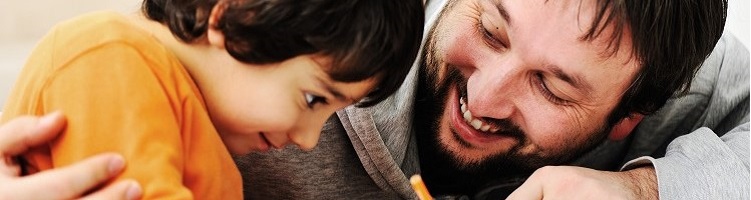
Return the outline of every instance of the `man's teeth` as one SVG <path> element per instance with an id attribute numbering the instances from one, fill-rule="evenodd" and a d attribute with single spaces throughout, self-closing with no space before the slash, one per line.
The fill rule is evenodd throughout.
<path id="1" fill-rule="evenodd" d="M 467 108 L 466 102 L 462 96 L 460 99 L 460 108 L 463 115 L 464 120 L 475 129 L 484 132 L 489 132 L 493 133 L 498 131 L 499 129 L 495 127 L 491 127 L 490 125 L 486 124 L 482 121 L 474 117 L 471 112 Z"/>

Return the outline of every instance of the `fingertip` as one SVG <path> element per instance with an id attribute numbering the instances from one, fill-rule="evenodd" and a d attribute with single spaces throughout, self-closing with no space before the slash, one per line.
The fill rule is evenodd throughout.
<path id="1" fill-rule="evenodd" d="M 4 124 L 0 125 L 0 152 L 9 155 L 15 155 L 24 152 L 29 148 L 45 144 L 59 135 L 65 123 L 61 112 L 54 112 L 42 117 L 34 116 L 20 116 L 16 117 Z"/>
<path id="2" fill-rule="evenodd" d="M 141 199 L 143 196 L 143 191 L 140 185 L 137 181 L 130 179 L 120 180 L 102 189 L 98 189 L 94 191 L 88 195 L 79 199 L 83 200 L 96 199 L 119 199 L 132 200 Z"/>
<path id="3" fill-rule="evenodd" d="M 57 127 L 65 123 L 66 120 L 61 111 L 58 110 L 47 114 L 42 117 L 39 121 L 38 125 L 44 128 L 46 128 L 53 127 L 51 128 Z"/>
<path id="4" fill-rule="evenodd" d="M 128 184 L 125 195 L 126 199 L 131 200 L 133 200 L 140 199 L 142 195 L 142 190 L 139 183 L 137 181 L 133 180 L 126 180 L 128 181 L 127 185 Z"/>
<path id="5" fill-rule="evenodd" d="M 116 175 L 120 173 L 125 167 L 125 159 L 121 155 L 112 153 L 112 154 L 107 155 L 110 157 L 109 160 L 107 164 L 108 173 L 111 175 Z"/>
<path id="6" fill-rule="evenodd" d="M 55 111 L 45 115 L 38 119 L 35 130 L 31 134 L 29 139 L 35 141 L 31 143 L 43 142 L 55 138 L 62 133 L 63 129 L 66 124 L 66 119 L 61 111 Z"/>

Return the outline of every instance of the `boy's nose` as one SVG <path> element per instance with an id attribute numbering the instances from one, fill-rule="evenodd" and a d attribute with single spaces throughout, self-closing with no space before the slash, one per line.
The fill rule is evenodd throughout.
<path id="1" fill-rule="evenodd" d="M 315 123 L 317 124 L 307 126 L 303 128 L 298 129 L 291 138 L 292 142 L 296 144 L 301 149 L 306 151 L 311 150 L 317 145 L 320 135 L 321 130 L 324 123 Z"/>

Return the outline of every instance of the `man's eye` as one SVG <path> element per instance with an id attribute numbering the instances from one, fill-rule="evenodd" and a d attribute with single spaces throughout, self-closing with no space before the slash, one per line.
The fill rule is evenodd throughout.
<path id="1" fill-rule="evenodd" d="M 308 93 L 303 94 L 305 95 L 306 102 L 308 107 L 312 109 L 315 105 L 319 103 L 326 104 L 327 102 L 325 98 L 320 96 L 315 95 Z"/>
<path id="2" fill-rule="evenodd" d="M 564 105 L 568 103 L 568 101 L 556 96 L 551 92 L 543 79 L 543 75 L 539 73 L 537 73 L 535 78 L 540 90 L 544 97 L 555 104 L 562 105 Z"/>
<path id="3" fill-rule="evenodd" d="M 481 19 L 479 19 L 476 24 L 477 31 L 481 34 L 482 34 L 482 37 L 486 44 L 487 44 L 496 50 L 501 50 L 507 46 L 493 35 L 484 25 Z"/>

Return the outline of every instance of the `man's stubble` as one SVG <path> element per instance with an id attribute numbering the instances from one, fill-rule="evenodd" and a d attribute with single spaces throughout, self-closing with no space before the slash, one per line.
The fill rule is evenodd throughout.
<path id="1" fill-rule="evenodd" d="M 557 165 L 562 164 L 589 150 L 604 140 L 610 128 L 602 128 L 591 136 L 583 145 L 568 152 L 561 152 L 554 156 L 543 156 L 535 154 L 522 155 L 519 150 L 526 142 L 523 131 L 511 122 L 505 119 L 497 119 L 505 122 L 496 124 L 505 130 L 516 131 L 512 135 L 520 135 L 518 145 L 505 152 L 501 152 L 487 156 L 482 161 L 474 161 L 466 159 L 449 149 L 439 140 L 439 134 L 441 117 L 444 111 L 450 90 L 455 87 L 466 87 L 466 79 L 456 68 L 445 63 L 439 55 L 436 44 L 438 37 L 436 33 L 445 12 L 439 16 L 438 24 L 429 31 L 424 51 L 421 54 L 414 119 L 422 176 L 431 192 L 437 194 L 449 195 L 454 194 L 473 194 L 487 185 L 511 179 L 525 178 L 535 170 L 546 165 Z"/>

